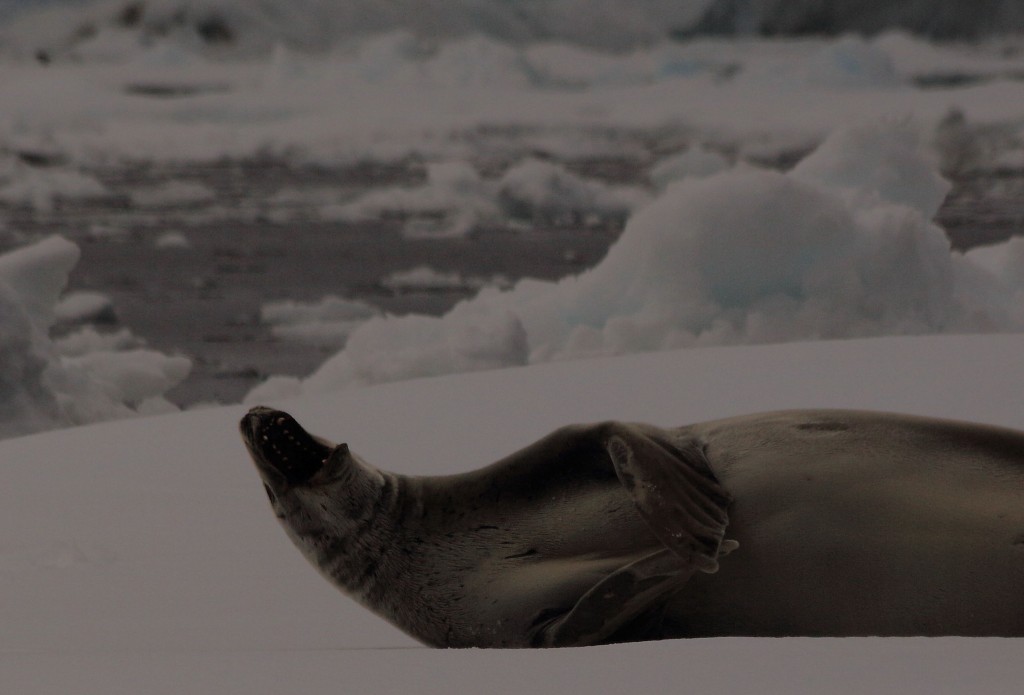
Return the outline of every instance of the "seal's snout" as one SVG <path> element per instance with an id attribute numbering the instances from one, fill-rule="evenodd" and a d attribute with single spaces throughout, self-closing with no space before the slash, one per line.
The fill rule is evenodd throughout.
<path id="1" fill-rule="evenodd" d="M 274 413 L 280 412 L 264 406 L 258 406 L 250 409 L 246 415 L 240 421 L 239 426 L 244 439 L 251 444 L 256 437 L 257 433 L 263 430 L 266 423 Z"/>
<path id="2" fill-rule="evenodd" d="M 243 418 L 240 425 L 244 439 L 258 462 L 268 464 L 290 484 L 305 483 L 320 469 L 331 450 L 304 430 L 293 417 L 284 411 L 259 406 L 251 409 Z"/>

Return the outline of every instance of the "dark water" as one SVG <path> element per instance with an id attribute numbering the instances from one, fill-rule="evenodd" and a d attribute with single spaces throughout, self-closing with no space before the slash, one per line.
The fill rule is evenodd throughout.
<path id="1" fill-rule="evenodd" d="M 314 302 L 329 294 L 368 301 L 386 312 L 439 315 L 476 291 L 470 287 L 401 293 L 389 290 L 381 282 L 388 274 L 421 266 L 468 276 L 555 279 L 595 266 L 621 232 L 622 219 L 535 219 L 516 226 L 480 228 L 464 238 L 410 239 L 401 236 L 401 219 L 354 223 L 322 222 L 300 204 L 270 203 L 270 197 L 279 190 L 325 188 L 354 191 L 421 181 L 425 173 L 419 163 L 370 164 L 341 168 L 294 166 L 280 161 L 250 161 L 178 166 L 132 165 L 91 171 L 113 192 L 104 200 L 62 204 L 45 215 L 25 209 L 1 210 L 9 226 L 32 237 L 57 232 L 80 244 L 82 257 L 70 280 L 70 290 L 97 290 L 112 298 L 118 321 L 156 350 L 191 356 L 195 368 L 187 381 L 168 395 L 181 405 L 207 401 L 236 402 L 253 386 L 270 374 L 307 375 L 338 348 L 276 339 L 258 319 L 261 305 L 280 298 Z M 1024 196 L 1012 194 L 1024 186 L 1023 171 L 992 171 L 959 178 L 937 218 L 957 250 L 998 241 L 1024 232 Z M 131 204 L 131 192 L 169 181 L 199 182 L 216 192 L 214 200 L 141 208 Z M 643 181 L 644 163 L 624 160 L 567 162 L 575 171 L 616 183 Z M 184 233 L 192 244 L 188 249 L 157 249 L 155 240 L 170 229 Z"/>

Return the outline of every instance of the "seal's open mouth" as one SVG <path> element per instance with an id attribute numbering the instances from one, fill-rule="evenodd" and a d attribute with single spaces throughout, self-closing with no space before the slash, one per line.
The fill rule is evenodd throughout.
<path id="1" fill-rule="evenodd" d="M 331 448 L 308 433 L 288 413 L 260 406 L 252 409 L 243 418 L 240 425 L 243 438 L 258 463 L 262 462 L 268 464 L 290 484 L 299 484 L 307 481 L 321 468 L 331 452 Z"/>

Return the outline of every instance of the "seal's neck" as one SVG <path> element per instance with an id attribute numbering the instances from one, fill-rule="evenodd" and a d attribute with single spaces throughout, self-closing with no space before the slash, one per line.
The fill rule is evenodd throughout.
<path id="1" fill-rule="evenodd" d="M 395 526 L 392 520 L 398 505 L 400 477 L 378 470 L 350 452 L 343 445 L 336 448 L 324 467 L 324 478 L 309 486 L 295 491 L 295 506 L 282 520 L 288 534 L 310 562 L 330 580 L 348 593 L 358 598 L 365 597 L 379 581 L 381 576 L 388 568 Z"/>

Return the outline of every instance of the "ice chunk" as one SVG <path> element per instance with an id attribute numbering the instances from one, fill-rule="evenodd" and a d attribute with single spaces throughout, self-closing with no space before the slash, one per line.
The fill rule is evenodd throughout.
<path id="1" fill-rule="evenodd" d="M 706 177 L 727 170 L 730 166 L 728 160 L 720 154 L 706 148 L 698 143 L 684 151 L 663 159 L 656 164 L 649 174 L 650 181 L 657 189 L 662 190 L 671 182 L 689 177 Z"/>
<path id="2" fill-rule="evenodd" d="M 506 214 L 514 217 L 553 220 L 558 220 L 568 215 L 582 215 L 589 212 L 607 215 L 624 215 L 648 199 L 647 194 L 637 188 L 612 186 L 599 181 L 586 179 L 569 171 L 562 165 L 533 158 L 528 158 L 512 167 L 503 175 L 498 184 L 497 198 Z"/>
<path id="3" fill-rule="evenodd" d="M 185 250 L 191 248 L 192 244 L 184 233 L 177 231 L 169 231 L 158 236 L 154 242 L 154 246 L 159 249 L 166 250 Z"/>
<path id="4" fill-rule="evenodd" d="M 80 254 L 76 245 L 56 235 L 0 256 L 0 436 L 9 436 L 48 428 L 138 414 L 141 406 L 148 413 L 169 407 L 162 395 L 186 378 L 192 363 L 185 357 L 169 357 L 156 351 L 139 349 L 128 331 L 103 336 L 90 327 L 54 342 L 48 333 L 58 317 L 69 322 L 102 315 L 110 309 L 109 299 L 95 293 L 76 293 L 59 303 L 59 296 Z"/>
<path id="5" fill-rule="evenodd" d="M 936 158 L 921 145 L 918 132 L 908 123 L 895 123 L 885 127 L 873 124 L 842 128 L 833 133 L 810 155 L 798 164 L 792 173 L 794 178 L 816 184 L 849 189 L 864 194 L 879 196 L 885 201 L 909 205 L 929 219 L 935 215 L 952 185 L 938 173 Z"/>
<path id="6" fill-rule="evenodd" d="M 330 295 L 317 302 L 307 303 L 288 300 L 267 303 L 260 310 L 260 320 L 271 327 L 271 332 L 277 337 L 336 347 L 343 345 L 349 334 L 362 323 L 380 313 L 375 307 L 364 302 L 349 300 Z"/>
<path id="7" fill-rule="evenodd" d="M 103 293 L 90 291 L 77 291 L 65 295 L 57 304 L 54 310 L 56 321 L 64 323 L 99 323 L 112 324 L 117 322 L 117 317 L 111 299 Z"/>

